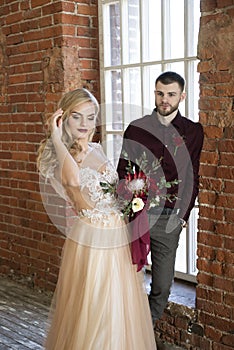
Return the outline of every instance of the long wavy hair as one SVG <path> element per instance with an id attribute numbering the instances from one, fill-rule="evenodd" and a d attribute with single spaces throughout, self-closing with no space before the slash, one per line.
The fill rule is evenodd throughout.
<path id="1" fill-rule="evenodd" d="M 96 99 L 87 89 L 83 88 L 78 89 L 74 90 L 67 93 L 62 97 L 58 105 L 58 108 L 62 108 L 63 112 L 62 118 L 63 122 L 62 131 L 62 140 L 66 147 L 73 157 L 83 150 L 78 140 L 74 140 L 72 136 L 71 132 L 68 126 L 68 118 L 75 106 L 87 102 L 92 102 L 95 108 L 95 114 L 97 118 L 99 111 L 99 105 Z M 38 151 L 37 163 L 37 167 L 43 177 L 52 176 L 55 168 L 58 164 L 57 161 L 56 152 L 52 140 L 51 135 L 51 131 L 47 120 L 47 133 L 46 138 L 41 141 Z M 92 140 L 93 135 L 95 131 L 93 129 L 89 136 L 89 140 Z"/>

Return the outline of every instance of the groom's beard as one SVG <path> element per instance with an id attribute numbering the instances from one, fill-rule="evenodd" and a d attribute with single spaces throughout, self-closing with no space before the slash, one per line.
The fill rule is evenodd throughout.
<path id="1" fill-rule="evenodd" d="M 157 105 L 156 103 L 155 103 L 157 110 L 158 113 L 162 116 L 168 116 L 178 109 L 179 105 L 180 102 L 177 103 L 177 104 L 173 106 L 169 104 L 164 104 L 162 103 Z"/>

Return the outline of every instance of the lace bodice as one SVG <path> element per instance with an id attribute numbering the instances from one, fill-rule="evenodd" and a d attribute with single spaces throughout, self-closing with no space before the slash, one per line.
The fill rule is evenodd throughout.
<path id="1" fill-rule="evenodd" d="M 105 169 L 103 172 L 100 172 L 95 169 L 88 167 L 81 168 L 80 173 L 80 186 L 82 194 L 89 205 L 93 209 L 83 209 L 77 213 L 81 216 L 88 217 L 92 223 L 99 222 L 101 221 L 104 225 L 108 225 L 109 220 L 111 215 L 120 215 L 115 198 L 112 194 L 104 192 L 100 184 L 102 182 L 106 182 L 113 183 L 117 181 L 118 177 L 117 173 L 111 163 L 107 161 Z"/>
<path id="2" fill-rule="evenodd" d="M 83 245 L 91 247 L 103 248 L 118 247 L 129 244 L 130 239 L 129 232 L 114 194 L 104 192 L 101 183 L 107 182 L 111 184 L 118 181 L 118 175 L 114 166 L 107 158 L 103 151 L 102 146 L 96 143 L 90 143 L 88 152 L 82 162 L 78 164 L 79 186 L 69 186 L 64 187 L 54 174 L 54 171 L 50 171 L 44 181 L 40 184 L 43 201 L 48 214 L 52 221 L 61 232 L 71 239 Z M 65 213 L 64 220 L 61 225 L 60 216 L 54 214 L 54 208 L 49 204 L 57 205 L 57 211 Z M 70 205 L 76 210 L 70 210 Z M 52 186 L 56 193 L 49 187 Z"/>
<path id="3" fill-rule="evenodd" d="M 118 174 L 112 163 L 109 161 L 104 152 L 101 145 L 96 143 L 89 143 L 89 150 L 85 158 L 79 166 L 79 177 L 80 181 L 79 192 L 82 198 L 82 202 L 81 209 L 76 213 L 80 218 L 85 217 L 89 219 L 93 223 L 99 222 L 106 226 L 109 223 L 111 215 L 115 215 L 120 216 L 121 214 L 118 208 L 114 195 L 104 192 L 100 184 L 102 182 L 115 183 L 118 179 Z M 71 197 L 70 199 L 63 187 L 54 177 L 50 178 L 50 182 L 58 194 L 67 201 L 71 202 Z M 75 203 L 71 204 L 75 207 Z"/>

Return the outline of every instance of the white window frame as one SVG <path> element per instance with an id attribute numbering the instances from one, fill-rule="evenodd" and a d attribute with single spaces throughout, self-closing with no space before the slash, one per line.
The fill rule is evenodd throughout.
<path id="1" fill-rule="evenodd" d="M 101 103 L 102 123 L 102 139 L 104 147 L 107 143 L 108 137 L 113 135 L 122 136 L 125 129 L 129 122 L 128 107 L 128 102 L 127 98 L 128 86 L 125 82 L 122 85 L 121 104 L 122 102 L 122 130 L 109 130 L 106 126 L 107 114 L 110 121 L 112 117 L 111 107 L 106 114 L 105 106 L 109 103 L 108 93 L 111 94 L 111 80 L 109 80 L 109 86 L 105 76 L 115 70 L 120 72 L 122 82 L 125 78 L 126 69 L 135 68 L 140 70 L 140 75 L 141 83 L 139 88 L 141 92 L 140 100 L 139 117 L 146 114 L 145 106 L 149 107 L 148 112 L 153 110 L 154 106 L 154 83 L 149 86 L 144 85 L 143 70 L 146 68 L 161 65 L 161 72 L 168 70 L 173 70 L 170 65 L 183 62 L 184 66 L 184 73 L 178 72 L 183 75 L 186 81 L 186 90 L 187 96 L 185 102 L 180 106 L 180 110 L 183 115 L 191 117 L 195 116 L 194 121 L 198 121 L 198 90 L 199 92 L 198 78 L 197 76 L 197 85 L 194 80 L 194 69 L 198 62 L 196 55 L 189 55 L 191 50 L 195 51 L 195 47 L 190 47 L 196 44 L 190 39 L 194 37 L 194 16 L 193 18 L 194 1 L 199 7 L 200 1 L 198 0 L 184 0 L 184 38 L 178 38 L 178 40 L 184 40 L 184 56 L 175 58 L 170 57 L 170 51 L 165 44 L 164 37 L 170 35 L 170 1 L 176 0 L 153 0 L 160 2 L 161 8 L 161 24 L 162 38 L 161 45 L 162 59 L 154 61 L 143 61 L 143 43 L 145 48 L 147 37 L 143 38 L 142 34 L 143 30 L 142 25 L 142 8 L 144 0 L 139 0 L 139 33 L 140 53 L 138 62 L 130 63 L 124 63 L 123 52 L 128 52 L 128 47 L 123 39 L 123 35 L 127 35 L 123 28 L 126 24 L 127 19 L 126 14 L 126 9 L 128 4 L 128 0 L 99 0 L 99 36 L 101 99 Z M 176 271 L 175 277 L 187 280 L 192 282 L 196 282 L 196 276 L 197 272 L 196 265 L 197 235 L 197 231 L 198 205 L 192 210 L 187 228 L 183 230 L 181 236 L 185 236 L 186 256 L 185 271 Z M 104 31 L 104 21 L 108 20 L 107 12 L 103 11 L 106 5 L 110 5 L 118 3 L 120 7 L 120 22 L 121 62 L 117 65 L 105 64 L 105 56 L 108 51 L 110 52 L 110 29 L 108 33 L 108 26 L 105 26 L 105 34 Z M 105 151 L 111 159 L 113 155 L 108 153 L 108 147 Z M 200 25 L 197 23 L 196 31 Z M 196 9 L 198 10 L 200 16 L 200 9 Z"/>

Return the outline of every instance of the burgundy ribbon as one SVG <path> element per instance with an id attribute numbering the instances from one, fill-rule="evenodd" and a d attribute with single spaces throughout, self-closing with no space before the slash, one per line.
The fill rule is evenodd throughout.
<path id="1" fill-rule="evenodd" d="M 140 271 L 144 266 L 148 264 L 147 255 L 149 254 L 150 250 L 150 238 L 149 227 L 148 216 L 145 209 L 141 210 L 143 211 L 138 212 L 137 211 L 131 219 L 131 223 L 132 237 L 131 248 L 132 262 L 137 265 L 137 271 Z"/>

